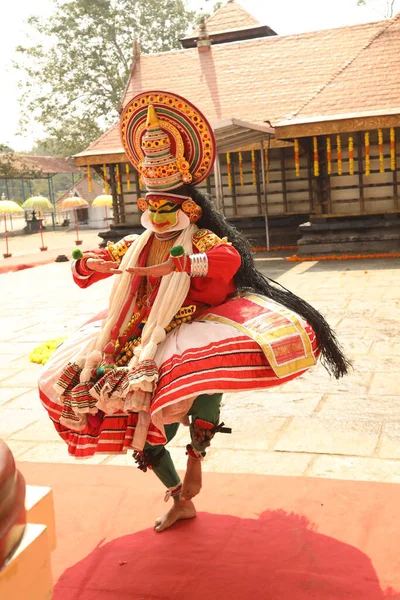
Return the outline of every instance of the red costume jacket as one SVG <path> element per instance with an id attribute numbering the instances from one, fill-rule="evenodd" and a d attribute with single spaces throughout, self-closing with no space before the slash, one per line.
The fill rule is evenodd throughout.
<path id="1" fill-rule="evenodd" d="M 201 306 L 216 306 L 222 304 L 228 296 L 234 293 L 236 289 L 234 277 L 241 264 L 241 258 L 236 249 L 225 239 L 221 239 L 210 231 L 203 229 L 197 231 L 193 238 L 193 254 L 206 252 L 208 260 L 208 272 L 206 277 L 192 277 L 188 295 L 182 306 L 192 305 Z M 109 243 L 107 248 L 93 251 L 98 257 L 108 261 L 112 260 L 119 265 L 125 253 L 135 240 L 137 236 L 128 236 L 116 244 Z M 86 268 L 86 258 L 76 261 L 73 270 L 74 282 L 81 288 L 85 288 L 100 280 L 110 277 L 110 274 L 95 273 Z M 190 260 L 187 261 L 186 271 L 190 274 Z M 156 282 L 156 278 L 149 278 L 152 283 Z"/>

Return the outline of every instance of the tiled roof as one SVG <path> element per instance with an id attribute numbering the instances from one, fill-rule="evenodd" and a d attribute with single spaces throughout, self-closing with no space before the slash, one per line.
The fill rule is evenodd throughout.
<path id="1" fill-rule="evenodd" d="M 235 30 L 247 27 L 260 25 L 260 22 L 250 14 L 239 4 L 234 0 L 230 0 L 206 20 L 206 28 L 209 34 L 229 30 Z M 199 29 L 196 29 L 188 38 L 196 37 L 199 33 Z"/>
<path id="2" fill-rule="evenodd" d="M 40 171 L 44 174 L 61 174 L 76 173 L 77 169 L 72 159 L 61 158 L 46 156 L 25 155 L 19 154 L 14 154 L 15 162 L 12 163 L 17 168 L 22 168 L 24 165 L 29 168 Z"/>
<path id="3" fill-rule="evenodd" d="M 236 118 L 257 122 L 270 120 L 272 124 L 289 117 L 332 80 L 343 67 L 353 60 L 355 56 L 373 40 L 388 23 L 384 21 L 375 23 L 288 36 L 272 36 L 228 44 L 215 45 L 205 52 L 199 52 L 197 48 L 141 56 L 132 74 L 124 101 L 125 105 L 135 94 L 148 90 L 156 89 L 176 92 L 190 100 L 214 123 L 227 118 Z"/>
<path id="4" fill-rule="evenodd" d="M 395 19 L 308 33 L 285 36 L 273 36 L 211 46 L 208 50 L 201 52 L 194 48 L 140 56 L 132 73 L 124 100 L 124 105 L 136 94 L 149 90 L 172 91 L 192 101 L 207 117 L 214 124 L 225 119 L 235 118 L 258 123 L 269 121 L 274 126 L 295 118 L 311 121 L 316 114 L 322 122 L 329 114 L 362 113 L 372 107 L 388 111 L 398 107 L 400 82 L 400 52 L 399 17 Z M 80 155 L 122 152 L 117 124 Z"/>
<path id="5" fill-rule="evenodd" d="M 83 155 L 87 156 L 90 155 L 96 155 L 105 153 L 110 154 L 116 153 L 120 153 L 124 152 L 121 142 L 120 135 L 119 123 L 116 123 L 96 140 L 89 145 L 84 151 L 74 156 L 77 157 Z"/>
<path id="6" fill-rule="evenodd" d="M 395 17 L 379 24 L 374 35 L 364 44 L 355 49 L 354 56 L 342 65 L 337 65 L 337 71 L 330 80 L 302 104 L 294 108 L 292 117 L 285 123 L 306 122 L 317 119 L 322 120 L 334 117 L 394 113 L 396 108 L 400 114 L 400 13 Z"/>
<path id="7" fill-rule="evenodd" d="M 76 195 L 86 200 L 91 203 L 95 198 L 103 193 L 103 186 L 94 179 L 92 181 L 92 192 L 89 191 L 89 185 L 87 175 L 78 181 L 57 199 L 57 203 L 69 197 Z"/>

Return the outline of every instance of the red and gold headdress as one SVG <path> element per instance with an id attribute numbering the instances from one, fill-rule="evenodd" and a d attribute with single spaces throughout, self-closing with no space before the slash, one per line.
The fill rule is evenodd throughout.
<path id="1" fill-rule="evenodd" d="M 167 193 L 170 199 L 182 205 L 182 209 L 189 214 L 185 209 L 189 209 L 191 221 L 197 220 L 199 212 L 195 210 L 197 205 L 190 199 L 174 194 L 173 191 L 185 184 L 198 185 L 208 176 L 213 167 L 216 153 L 216 146 L 214 134 L 210 124 L 201 112 L 190 102 L 171 92 L 153 91 L 140 94 L 132 99 L 125 108 L 121 116 L 121 138 L 127 156 L 140 175 L 149 193 L 146 198 L 150 199 L 155 194 L 159 195 Z M 145 202 L 140 208 L 145 208 Z"/>

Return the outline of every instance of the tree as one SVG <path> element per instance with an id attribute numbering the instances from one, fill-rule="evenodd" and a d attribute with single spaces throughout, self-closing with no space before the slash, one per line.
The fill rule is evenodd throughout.
<path id="1" fill-rule="evenodd" d="M 392 18 L 397 10 L 400 6 L 399 0 L 357 0 L 357 6 L 367 6 L 369 5 L 381 15 L 385 18 Z"/>
<path id="2" fill-rule="evenodd" d="M 36 177 L 41 175 L 41 171 L 30 167 L 23 162 L 23 159 L 21 159 L 17 156 L 15 156 L 13 152 L 7 151 L 7 152 L 0 154 L 0 179 L 15 178 L 32 177 Z"/>
<path id="3" fill-rule="evenodd" d="M 0 144 L 0 153 L 5 153 L 14 152 L 14 150 L 7 144 Z"/>
<path id="4" fill-rule="evenodd" d="M 180 47 L 179 41 L 196 23 L 196 13 L 187 9 L 185 0 L 68 0 L 54 0 L 55 10 L 52 16 L 46 21 L 32 15 L 27 22 L 33 34 L 34 43 L 17 47 L 18 59 L 14 65 L 25 74 L 20 84 L 22 91 L 20 102 L 23 116 L 21 124 L 25 131 L 33 117 L 41 124 L 49 137 L 44 143 L 57 153 L 67 155 L 80 151 L 97 137 L 100 131 L 115 121 L 118 114 L 117 110 L 134 60 L 132 46 L 134 39 L 139 39 L 142 53 L 161 52 Z"/>
<path id="5" fill-rule="evenodd" d="M 48 137 L 41 140 L 36 140 L 35 144 L 32 150 L 32 154 L 36 155 L 57 156 L 72 156 L 88 146 L 93 140 L 98 138 L 101 134 L 102 130 L 94 118 L 86 116 L 82 117 L 65 117 L 60 124 L 48 124 L 47 129 Z"/>

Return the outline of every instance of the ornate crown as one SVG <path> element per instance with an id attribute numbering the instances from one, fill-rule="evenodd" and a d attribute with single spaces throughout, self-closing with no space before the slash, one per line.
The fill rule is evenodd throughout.
<path id="1" fill-rule="evenodd" d="M 172 93 L 156 91 L 139 94 L 128 103 L 121 116 L 121 138 L 126 153 L 133 165 L 139 172 L 146 187 L 149 192 L 166 192 L 180 187 L 184 184 L 197 185 L 208 176 L 213 167 L 216 153 L 216 144 L 211 126 L 199 110 L 188 101 Z"/>

